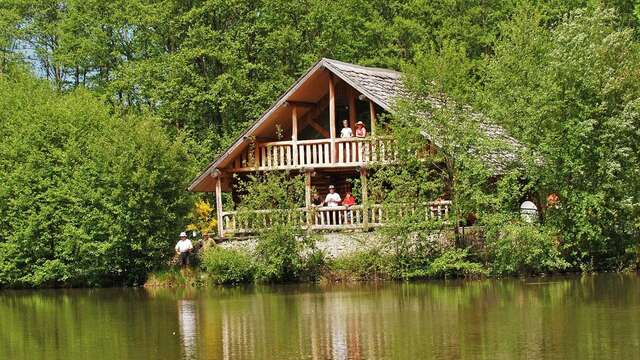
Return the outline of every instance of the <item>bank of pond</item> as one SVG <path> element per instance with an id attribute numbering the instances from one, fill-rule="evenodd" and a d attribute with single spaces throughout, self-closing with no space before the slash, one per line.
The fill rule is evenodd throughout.
<path id="1" fill-rule="evenodd" d="M 524 248 L 511 252 L 511 257 L 504 254 L 490 256 L 485 249 L 432 246 L 428 248 L 412 245 L 403 251 L 386 247 L 380 243 L 351 251 L 332 257 L 316 247 L 293 241 L 289 243 L 280 239 L 270 242 L 259 243 L 254 247 L 225 247 L 218 245 L 207 246 L 191 256 L 191 264 L 185 268 L 175 264 L 149 274 L 144 287 L 151 288 L 200 287 L 215 285 L 267 284 L 282 283 L 317 283 L 321 284 L 442 279 L 480 279 L 510 277 L 528 277 L 584 273 L 596 273 L 594 269 L 573 267 L 560 256 Z M 620 273 L 633 273 L 637 271 L 636 266 L 616 270 Z"/>

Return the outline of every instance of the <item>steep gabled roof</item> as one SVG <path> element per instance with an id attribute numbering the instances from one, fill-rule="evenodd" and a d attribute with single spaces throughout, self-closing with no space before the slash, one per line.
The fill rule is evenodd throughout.
<path id="1" fill-rule="evenodd" d="M 243 145 L 248 137 L 256 131 L 276 110 L 285 105 L 286 102 L 306 80 L 319 71 L 326 69 L 364 95 L 379 106 L 388 111 L 392 111 L 392 100 L 402 92 L 401 73 L 393 70 L 386 69 L 365 67 L 330 59 L 323 58 L 306 71 L 283 95 L 245 131 L 236 139 L 228 149 L 206 167 L 202 173 L 192 182 L 187 190 L 192 191 L 197 190 L 197 186 L 231 154 L 239 147 Z"/>
<path id="2" fill-rule="evenodd" d="M 390 112 L 394 112 L 394 100 L 403 97 L 408 94 L 402 82 L 402 73 L 393 70 L 361 66 L 330 59 L 323 58 L 306 71 L 285 93 L 278 98 L 274 104 L 234 141 L 232 145 L 214 161 L 209 164 L 206 168 L 191 184 L 187 190 L 192 191 L 198 191 L 198 186 L 234 152 L 244 144 L 250 136 L 256 132 L 275 112 L 285 105 L 290 98 L 308 79 L 325 69 L 339 78 L 382 108 Z M 522 145 L 510 136 L 500 127 L 487 122 L 482 129 L 490 138 L 499 139 L 513 145 L 518 148 Z M 507 151 L 493 154 L 490 162 L 498 164 L 495 169 L 503 167 L 498 163 L 514 158 L 515 154 Z"/>

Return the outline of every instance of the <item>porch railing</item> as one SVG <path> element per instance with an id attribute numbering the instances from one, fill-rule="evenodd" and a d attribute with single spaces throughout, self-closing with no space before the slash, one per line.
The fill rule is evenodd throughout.
<path id="1" fill-rule="evenodd" d="M 313 230 L 338 230 L 361 229 L 379 227 L 389 220 L 389 209 L 379 205 L 374 205 L 367 207 L 360 205 L 355 205 L 349 207 L 343 206 L 302 208 L 291 210 L 260 210 L 248 212 L 245 216 L 239 217 L 237 211 L 223 212 L 223 230 L 224 236 L 248 234 L 256 232 L 257 229 L 269 227 L 283 219 L 296 223 L 303 228 Z M 410 213 L 414 215 L 418 212 L 424 212 L 425 219 L 447 219 L 452 201 L 434 201 L 420 207 L 410 206 L 399 206 L 392 209 L 396 216 L 402 216 Z"/>
<path id="2" fill-rule="evenodd" d="M 333 140 L 333 152 L 331 139 L 327 139 L 292 141 L 280 141 L 254 144 L 241 154 L 234 165 L 233 171 L 272 170 L 291 169 L 305 167 L 331 167 L 336 165 L 349 166 L 357 166 L 365 163 L 376 162 L 391 162 L 396 160 L 395 144 L 393 139 L 385 137 L 370 137 L 366 138 L 341 138 Z"/>

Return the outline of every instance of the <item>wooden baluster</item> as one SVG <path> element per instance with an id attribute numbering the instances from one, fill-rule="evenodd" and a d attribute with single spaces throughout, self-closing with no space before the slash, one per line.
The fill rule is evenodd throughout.
<path id="1" fill-rule="evenodd" d="M 287 146 L 281 146 L 280 149 L 280 161 L 279 165 L 282 166 L 286 165 L 285 161 L 286 149 L 290 148 Z"/>
<path id="2" fill-rule="evenodd" d="M 350 144 L 349 142 L 345 142 L 344 145 L 345 151 L 344 149 L 345 157 L 345 163 L 350 163 L 351 161 L 351 153 L 352 155 Z"/>
<path id="3" fill-rule="evenodd" d="M 312 164 L 311 155 L 311 145 L 305 145 L 306 151 L 306 165 L 308 165 Z"/>
<path id="4" fill-rule="evenodd" d="M 339 144 L 338 142 L 338 161 L 339 163 L 344 161 L 344 143 L 340 142 Z"/>
<path id="5" fill-rule="evenodd" d="M 331 162 L 330 155 L 329 145 L 330 144 L 326 143 L 322 145 L 320 145 L 324 147 L 324 151 L 325 157 L 324 155 L 323 163 L 327 164 Z"/>
<path id="6" fill-rule="evenodd" d="M 318 152 L 318 163 L 323 163 L 324 161 L 324 157 L 326 157 L 326 154 L 324 154 L 323 146 L 321 144 L 317 146 Z"/>
<path id="7" fill-rule="evenodd" d="M 299 164 L 302 165 L 306 165 L 307 163 L 305 157 L 305 145 L 299 145 Z"/>
<path id="8" fill-rule="evenodd" d="M 352 162 L 354 162 L 354 163 L 358 161 L 357 152 L 357 144 L 354 140 L 354 142 L 350 142 L 351 146 Z"/>
<path id="9" fill-rule="evenodd" d="M 287 153 L 286 156 L 286 165 L 288 166 L 292 166 L 294 165 L 292 155 L 292 146 L 286 146 Z"/>
<path id="10" fill-rule="evenodd" d="M 336 223 L 336 211 L 334 210 L 332 211 L 331 212 L 331 225 L 335 225 Z"/>

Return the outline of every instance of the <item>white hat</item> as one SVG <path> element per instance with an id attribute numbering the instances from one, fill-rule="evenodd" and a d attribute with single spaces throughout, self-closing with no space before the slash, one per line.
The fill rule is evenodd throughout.
<path id="1" fill-rule="evenodd" d="M 180 235 L 180 237 L 187 237 L 187 236 L 186 232 L 181 232 Z"/>

